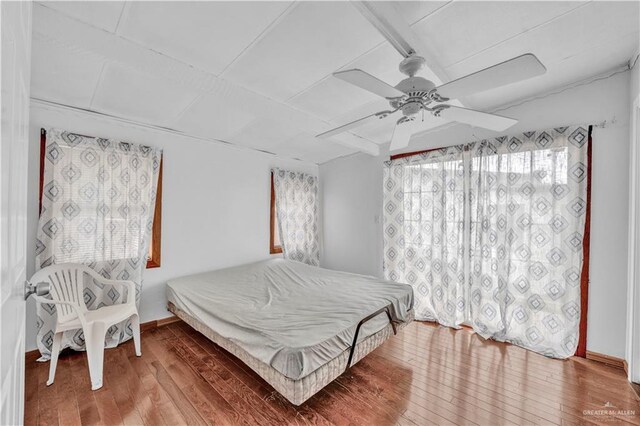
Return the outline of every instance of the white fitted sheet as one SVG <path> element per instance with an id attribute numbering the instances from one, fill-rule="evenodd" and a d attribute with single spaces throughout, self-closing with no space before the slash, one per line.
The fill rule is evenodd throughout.
<path id="1" fill-rule="evenodd" d="M 339 355 L 350 346 L 357 323 L 366 316 L 391 303 L 393 317 L 400 322 L 410 320 L 408 313 L 413 304 L 413 291 L 410 286 L 382 280 L 372 277 L 329 270 L 281 259 L 270 260 L 169 280 L 167 290 L 168 301 L 221 335 L 235 343 L 259 360 L 271 366 L 285 376 L 294 380 L 303 378 Z M 388 323 L 387 316 L 383 313 L 360 328 L 359 341 L 383 329 Z"/>

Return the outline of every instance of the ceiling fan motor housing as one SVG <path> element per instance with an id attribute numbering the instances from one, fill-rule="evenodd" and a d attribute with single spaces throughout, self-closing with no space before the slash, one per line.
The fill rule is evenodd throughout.
<path id="1" fill-rule="evenodd" d="M 430 91 L 436 87 L 434 83 L 422 77 L 410 77 L 403 80 L 394 87 L 404 93 L 409 97 L 426 97 Z"/>
<path id="2" fill-rule="evenodd" d="M 396 100 L 391 102 L 391 106 L 395 108 L 400 107 L 404 115 L 413 115 L 418 113 L 426 104 L 430 103 L 429 93 L 436 87 L 434 83 L 424 78 L 414 76 L 403 80 L 394 87 L 407 95 L 407 98 L 399 101 Z"/>

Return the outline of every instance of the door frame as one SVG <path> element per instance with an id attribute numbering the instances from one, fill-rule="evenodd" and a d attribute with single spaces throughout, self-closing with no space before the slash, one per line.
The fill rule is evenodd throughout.
<path id="1" fill-rule="evenodd" d="M 629 201 L 628 279 L 627 318 L 627 330 L 626 355 L 628 379 L 633 382 L 640 383 L 640 93 L 632 104 L 630 124 L 631 128 L 630 151 L 630 178 Z"/>

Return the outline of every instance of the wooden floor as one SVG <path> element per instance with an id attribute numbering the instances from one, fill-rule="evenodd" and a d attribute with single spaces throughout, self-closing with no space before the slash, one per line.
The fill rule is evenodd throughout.
<path id="1" fill-rule="evenodd" d="M 640 425 L 640 404 L 621 370 L 583 359 L 552 360 L 511 345 L 483 340 L 469 330 L 456 330 L 415 322 L 375 351 L 300 407 L 292 406 L 259 377 L 235 358 L 183 323 L 175 323 L 142 334 L 142 358 L 135 358 L 131 341 L 105 352 L 104 388 L 91 392 L 85 354 L 79 353 L 61 354 L 56 381 L 51 387 L 45 387 L 49 363 L 36 363 L 33 357 L 27 360 L 25 424 L 108 424 L 188 425 L 205 424 L 330 424 L 378 425 L 473 424 L 486 425 L 509 424 L 553 424 L 628 423 Z M 637 415 L 630 415 L 622 410 L 634 410 Z M 595 410 L 608 411 L 598 415 Z"/>

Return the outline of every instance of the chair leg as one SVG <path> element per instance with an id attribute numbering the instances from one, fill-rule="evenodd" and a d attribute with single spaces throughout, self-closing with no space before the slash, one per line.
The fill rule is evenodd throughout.
<path id="1" fill-rule="evenodd" d="M 91 378 L 92 390 L 97 390 L 101 388 L 103 384 L 103 368 L 104 350 L 106 329 L 106 325 L 101 322 L 96 322 L 91 324 L 84 330 L 85 342 L 88 360 L 90 377 Z"/>
<path id="2" fill-rule="evenodd" d="M 57 332 L 54 336 L 52 345 L 51 354 L 49 374 L 49 377 L 46 385 L 49 386 L 54 383 L 55 374 L 59 355 L 61 343 L 63 335 L 63 332 Z"/>
<path id="3" fill-rule="evenodd" d="M 140 320 L 138 314 L 134 314 L 131 318 L 132 329 L 133 335 L 134 344 L 136 356 L 141 356 L 140 333 Z"/>

